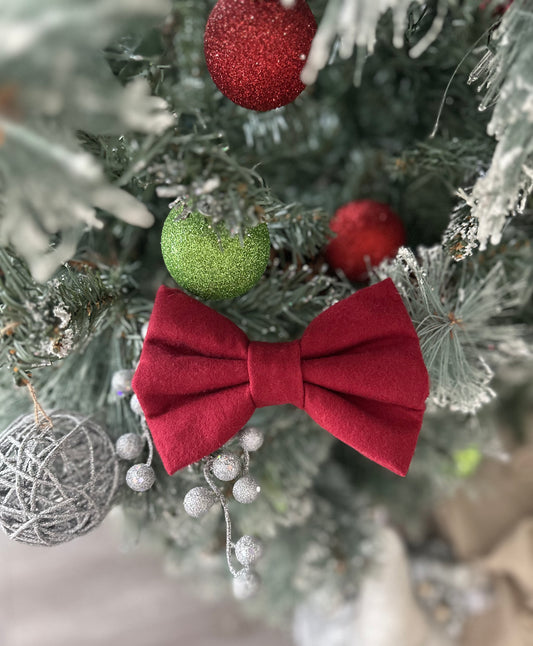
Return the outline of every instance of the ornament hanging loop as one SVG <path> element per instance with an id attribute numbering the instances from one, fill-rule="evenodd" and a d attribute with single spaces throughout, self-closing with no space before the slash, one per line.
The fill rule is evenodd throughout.
<path id="1" fill-rule="evenodd" d="M 34 416 L 35 422 L 38 427 L 44 428 L 46 427 L 51 428 L 53 427 L 53 423 L 51 419 L 47 414 L 39 402 L 33 386 L 30 381 L 26 381 L 26 387 L 27 387 L 33 402 L 34 408 Z"/>

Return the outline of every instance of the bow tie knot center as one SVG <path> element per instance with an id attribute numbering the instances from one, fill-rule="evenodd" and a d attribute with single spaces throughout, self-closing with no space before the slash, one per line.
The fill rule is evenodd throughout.
<path id="1" fill-rule="evenodd" d="M 301 366 L 300 341 L 295 341 L 278 343 L 256 342 L 250 342 L 248 349 L 248 370 L 251 396 L 257 408 L 271 405 L 292 404 L 303 409 L 304 399 L 304 390 Z"/>

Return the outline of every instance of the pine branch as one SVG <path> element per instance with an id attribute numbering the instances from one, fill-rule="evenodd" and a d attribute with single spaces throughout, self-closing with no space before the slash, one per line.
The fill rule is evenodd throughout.
<path id="1" fill-rule="evenodd" d="M 269 274 L 251 291 L 237 299 L 219 304 L 214 304 L 215 308 L 230 318 L 253 338 L 264 340 L 282 340 L 298 337 L 315 316 L 335 303 L 353 292 L 353 288 L 349 282 L 338 277 L 330 276 L 324 273 L 314 273 L 313 269 L 305 264 L 302 268 L 292 265 L 286 267 L 276 260 Z"/>
<path id="2" fill-rule="evenodd" d="M 415 147 L 403 152 L 390 167 L 390 171 L 393 177 L 404 178 L 416 178 L 420 180 L 426 175 L 434 175 L 447 185 L 451 193 L 462 183 L 473 181 L 483 172 L 489 164 L 494 148 L 493 142 L 485 136 L 479 137 L 448 138 L 440 137 L 419 142 Z"/>
<path id="3" fill-rule="evenodd" d="M 496 138 L 497 144 L 490 167 L 485 175 L 478 180 L 469 194 L 464 193 L 465 200 L 472 210 L 472 216 L 479 221 L 478 239 L 483 250 L 489 241 L 495 244 L 500 242 L 505 221 L 508 215 L 522 214 L 526 206 L 527 198 L 533 189 L 533 109 L 531 99 L 531 89 L 533 85 L 533 57 L 530 44 L 533 33 L 533 8 L 527 0 L 515 0 L 506 12 L 494 36 L 494 44 L 487 48 L 484 55 L 470 76 L 470 83 L 481 81 L 478 90 L 485 93 L 479 108 L 483 110 L 493 106 L 493 111 L 487 132 Z"/>
<path id="4" fill-rule="evenodd" d="M 0 284 L 0 296 L 1 312 L 0 323 L 2 342 L 0 346 L 0 365 L 7 367 L 22 379 L 28 376 L 36 368 L 50 365 L 70 355 L 76 355 L 100 328 L 111 323 L 105 317 L 116 302 L 122 298 L 125 285 L 114 282 L 110 273 L 102 272 L 83 262 L 73 262 L 63 268 L 55 278 L 44 284 L 39 284 L 34 281 L 26 264 L 11 251 L 5 248 L 0 250 L 0 269 L 2 273 Z"/>
<path id="5" fill-rule="evenodd" d="M 416 38 L 417 42 L 410 49 L 410 56 L 417 59 L 436 39 L 442 30 L 448 9 L 448 0 L 437 0 L 421 9 L 414 9 L 412 0 L 387 0 L 378 5 L 371 0 L 329 0 L 316 35 L 313 41 L 306 65 L 302 73 L 302 79 L 305 84 L 311 84 L 316 81 L 318 73 L 328 64 L 335 43 L 336 53 L 342 59 L 348 58 L 357 50 L 357 60 L 354 75 L 354 85 L 360 85 L 365 58 L 373 53 L 377 40 L 376 33 L 379 21 L 389 10 L 392 14 L 393 31 L 392 40 L 394 47 L 399 48 L 404 46 L 406 30 L 412 39 Z M 421 26 L 427 28 L 424 34 L 420 35 Z"/>
<path id="6" fill-rule="evenodd" d="M 375 279 L 392 278 L 401 294 L 419 335 L 421 348 L 431 381 L 431 400 L 435 405 L 466 413 L 475 412 L 496 395 L 490 385 L 494 373 L 492 366 L 512 358 L 512 340 L 522 338 L 529 332 L 523 325 L 513 322 L 512 318 L 529 299 L 531 270 L 530 247 L 522 247 L 522 253 L 515 254 L 511 246 L 510 266 L 498 257 L 492 259 L 478 254 L 469 261 L 457 264 L 439 247 L 418 250 L 419 260 L 407 248 L 402 248 L 395 260 L 383 263 L 374 273 Z M 502 248 L 499 255 L 505 257 L 506 250 Z"/>
<path id="7" fill-rule="evenodd" d="M 189 211 L 198 211 L 216 223 L 223 220 L 233 235 L 242 235 L 245 228 L 263 221 L 268 222 L 273 249 L 288 251 L 295 262 L 314 256 L 325 243 L 329 232 L 329 215 L 319 209 L 308 209 L 297 203 L 287 204 L 278 199 L 266 185 L 258 171 L 242 166 L 233 155 L 229 154 L 225 141 L 218 133 L 209 134 L 206 130 L 178 136 L 174 135 L 144 153 L 141 158 L 137 157 L 129 167 L 125 169 L 119 183 L 124 185 L 136 172 L 136 181 L 146 187 L 155 185 L 157 195 L 162 198 L 173 198 L 172 204 L 180 204 Z"/>
<path id="8" fill-rule="evenodd" d="M 154 21 L 163 16 L 167 5 L 166 0 L 144 3 L 134 0 L 97 0 L 89 4 L 81 0 L 54 0 L 44 3 L 33 0 L 7 0 L 4 4 L 0 29 L 0 78 L 6 79 L 0 89 L 0 244 L 13 246 L 28 263 L 36 280 L 47 280 L 61 263 L 74 255 L 76 246 L 86 226 L 102 226 L 96 216 L 96 208 L 108 211 L 134 225 L 147 227 L 153 223 L 153 217 L 143 204 L 108 182 L 100 165 L 80 147 L 76 134 L 80 130 L 95 133 L 121 133 L 130 130 L 161 133 L 174 123 L 164 100 L 150 95 L 150 87 L 144 78 L 136 78 L 124 88 L 112 74 L 100 49 L 111 39 L 145 20 Z"/>
<path id="9" fill-rule="evenodd" d="M 461 203 L 455 207 L 451 215 L 450 220 L 443 235 L 443 248 L 454 260 L 459 261 L 472 255 L 479 245 L 478 240 L 478 232 L 479 224 L 477 218 L 474 217 L 466 203 Z"/>

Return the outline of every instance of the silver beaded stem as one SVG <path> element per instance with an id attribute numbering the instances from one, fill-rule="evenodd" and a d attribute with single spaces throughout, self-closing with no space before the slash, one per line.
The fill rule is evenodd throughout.
<path id="1" fill-rule="evenodd" d="M 224 514 L 226 533 L 226 559 L 228 568 L 233 578 L 233 594 L 239 599 L 246 599 L 254 595 L 260 584 L 260 578 L 252 566 L 262 553 L 262 546 L 259 540 L 249 535 L 242 536 L 235 545 L 232 541 L 232 526 L 228 503 L 224 491 L 217 486 L 214 478 L 227 482 L 236 480 L 233 485 L 233 499 L 243 504 L 254 502 L 261 488 L 253 477 L 249 475 L 250 451 L 255 451 L 264 443 L 261 431 L 256 428 L 246 428 L 238 434 L 242 453 L 238 458 L 232 451 L 226 450 L 218 451 L 196 463 L 203 471 L 204 478 L 209 488 L 203 487 L 195 487 L 187 492 L 183 501 L 185 512 L 194 518 L 198 518 L 207 512 L 216 500 L 220 503 Z M 237 570 L 232 564 L 232 555 L 243 567 Z"/>
<path id="2" fill-rule="evenodd" d="M 212 477 L 210 471 L 213 458 L 208 458 L 204 464 L 203 470 L 204 478 L 217 497 L 222 507 L 224 515 L 226 528 L 226 557 L 229 571 L 235 578 L 237 575 L 237 571 L 232 564 L 232 552 L 234 545 L 231 539 L 232 529 L 231 520 L 227 503 L 225 496 L 217 486 Z"/>
<path id="3" fill-rule="evenodd" d="M 244 448 L 242 448 L 243 455 L 242 456 L 243 467 L 242 471 L 242 475 L 247 475 L 249 471 L 249 466 L 250 458 L 249 451 Z"/>
<path id="4" fill-rule="evenodd" d="M 141 426 L 143 435 L 146 439 L 147 444 L 148 448 L 148 454 L 147 459 L 145 464 L 150 467 L 153 459 L 154 449 L 152 438 L 148 426 L 144 417 L 144 415 L 141 419 Z"/>

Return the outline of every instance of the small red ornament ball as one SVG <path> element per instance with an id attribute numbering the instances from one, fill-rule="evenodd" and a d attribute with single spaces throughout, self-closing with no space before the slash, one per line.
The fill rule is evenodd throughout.
<path id="1" fill-rule="evenodd" d="M 288 9 L 283 7 L 278 0 L 219 0 L 211 12 L 207 22 L 204 38 L 204 49 L 208 70 L 214 82 L 222 93 L 236 104 L 257 111 L 267 111 L 290 103 L 306 88 L 300 78 L 316 29 L 316 21 L 305 0 L 296 0 L 294 6 Z"/>
<path id="2" fill-rule="evenodd" d="M 338 235 L 330 241 L 326 249 L 326 257 L 329 265 L 335 269 L 341 269 L 350 280 L 361 281 L 368 277 L 366 258 L 372 266 L 377 266 L 383 259 L 394 257 L 399 247 L 405 243 L 405 230 L 402 222 L 398 216 L 388 205 L 371 200 L 357 200 L 344 205 L 337 210 L 330 223 L 330 229 Z"/>

